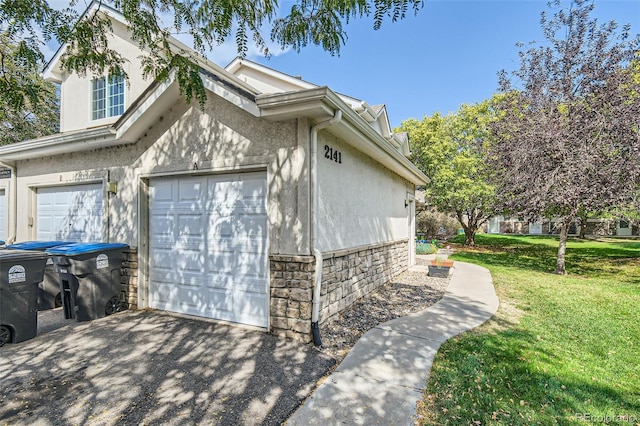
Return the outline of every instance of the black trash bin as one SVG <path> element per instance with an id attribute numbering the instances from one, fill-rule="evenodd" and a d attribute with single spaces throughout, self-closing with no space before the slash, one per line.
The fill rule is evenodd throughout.
<path id="1" fill-rule="evenodd" d="M 34 338 L 37 334 L 37 296 L 39 283 L 43 280 L 45 264 L 48 256 L 42 252 L 15 250 L 0 250 L 0 347 L 9 342 L 16 343 Z"/>
<path id="2" fill-rule="evenodd" d="M 108 315 L 121 310 L 120 289 L 123 252 L 129 245 L 118 243 L 74 243 L 49 249 L 45 252 L 51 254 L 59 276 L 63 307 L 66 320 L 74 318 L 78 321 L 88 321 Z"/>
<path id="3" fill-rule="evenodd" d="M 38 290 L 38 295 L 37 310 L 43 310 L 52 309 L 62 306 L 62 302 L 60 290 L 60 282 L 58 273 L 51 257 L 50 256 L 47 260 L 44 272 L 44 279 L 40 284 Z M 7 249 L 11 249 L 35 251 L 44 251 L 50 248 L 62 245 L 70 244 L 70 242 L 54 241 L 28 241 L 9 245 L 8 244 Z"/>

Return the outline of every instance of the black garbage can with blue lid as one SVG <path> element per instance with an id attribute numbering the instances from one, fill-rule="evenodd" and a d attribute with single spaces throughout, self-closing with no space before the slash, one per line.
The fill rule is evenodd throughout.
<path id="1" fill-rule="evenodd" d="M 39 283 L 43 280 L 45 264 L 48 256 L 42 252 L 38 252 L 18 250 L 0 250 L 0 347 L 7 343 L 17 343 L 34 338 L 37 334 L 37 296 Z"/>
<path id="2" fill-rule="evenodd" d="M 122 304 L 120 299 L 121 271 L 123 253 L 129 246 L 121 243 L 74 243 L 47 249 L 46 253 L 51 254 L 59 276 L 63 308 L 66 320 L 74 318 L 78 321 L 87 321 L 103 317 L 121 310 Z"/>
<path id="3" fill-rule="evenodd" d="M 39 284 L 37 308 L 39 311 L 56 308 L 62 306 L 62 302 L 60 290 L 59 277 L 52 259 L 50 255 L 46 263 L 43 281 Z M 50 248 L 68 244 L 72 242 L 56 241 L 26 241 L 9 245 L 5 248 L 10 249 L 36 251 L 44 251 Z"/>

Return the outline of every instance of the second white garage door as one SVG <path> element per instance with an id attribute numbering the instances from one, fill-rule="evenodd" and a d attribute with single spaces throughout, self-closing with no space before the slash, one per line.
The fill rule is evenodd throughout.
<path id="1" fill-rule="evenodd" d="M 102 184 L 89 184 L 41 188 L 37 188 L 37 228 L 36 239 L 44 241 L 71 241 L 86 242 L 102 240 L 102 205 L 103 195 Z"/>
<path id="2" fill-rule="evenodd" d="M 7 212 L 6 193 L 5 189 L 0 189 L 0 240 L 4 240 L 6 238 L 7 220 Z"/>
<path id="3" fill-rule="evenodd" d="M 263 327 L 267 327 L 269 306 L 266 195 L 266 173 L 243 173 L 231 175 L 199 176 L 161 178 L 150 180 L 149 225 L 149 306 L 153 308 Z"/>

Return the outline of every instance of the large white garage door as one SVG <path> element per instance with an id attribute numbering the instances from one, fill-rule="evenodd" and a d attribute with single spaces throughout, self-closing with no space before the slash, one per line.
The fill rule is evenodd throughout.
<path id="1" fill-rule="evenodd" d="M 81 185 L 41 188 L 37 188 L 37 240 L 47 241 L 72 241 L 85 242 L 102 240 L 102 184 L 87 184 Z"/>
<path id="2" fill-rule="evenodd" d="M 7 218 L 7 210 L 6 197 L 6 193 L 5 189 L 0 189 L 0 240 L 6 240 Z"/>
<path id="3" fill-rule="evenodd" d="M 267 242 L 266 173 L 242 173 L 242 174 L 152 179 L 150 183 L 149 256 L 149 269 L 150 285 L 149 306 L 153 308 L 264 327 L 268 326 L 269 299 Z"/>

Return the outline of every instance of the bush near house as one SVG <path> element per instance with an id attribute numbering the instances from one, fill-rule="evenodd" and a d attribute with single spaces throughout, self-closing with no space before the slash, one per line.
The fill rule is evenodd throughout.
<path id="1" fill-rule="evenodd" d="M 489 235 L 478 235 L 476 249 L 460 248 L 452 258 L 482 265 L 490 269 L 500 301 L 500 307 L 495 317 L 477 329 L 446 342 L 437 354 L 423 400 L 419 407 L 420 423 L 424 425 L 499 424 L 509 425 L 552 424 L 575 425 L 597 422 L 601 424 L 640 424 L 640 366 L 638 359 L 640 338 L 640 242 L 620 239 L 586 240 L 570 239 L 567 252 L 567 276 L 554 275 L 557 237 Z"/>
<path id="2" fill-rule="evenodd" d="M 416 243 L 416 254 L 431 254 L 436 253 L 438 249 L 436 245 L 429 243 L 420 242 Z"/>
<path id="3" fill-rule="evenodd" d="M 460 226 L 458 222 L 447 214 L 438 211 L 434 210 L 426 210 L 419 212 L 416 216 L 416 231 L 418 235 L 422 235 L 425 239 L 443 238 L 451 236 L 455 234 Z"/>

